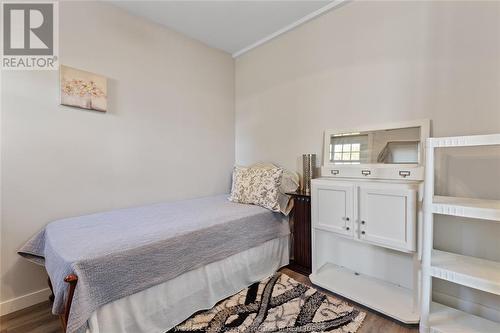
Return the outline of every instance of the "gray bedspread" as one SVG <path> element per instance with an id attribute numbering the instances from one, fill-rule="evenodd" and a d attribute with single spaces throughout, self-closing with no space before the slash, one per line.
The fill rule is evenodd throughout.
<path id="1" fill-rule="evenodd" d="M 55 296 L 53 312 L 60 315 L 63 311 L 63 304 L 67 291 L 67 284 L 62 280 L 69 274 L 76 274 L 78 279 L 68 323 L 68 333 L 84 331 L 89 317 L 97 308 L 107 303 L 130 295 L 166 281 L 188 271 L 259 245 L 269 240 L 289 234 L 289 229 L 282 216 L 257 206 L 229 202 L 226 195 L 210 197 L 118 210 L 59 220 L 49 224 L 22 247 L 18 254 L 45 266 L 53 285 Z"/>

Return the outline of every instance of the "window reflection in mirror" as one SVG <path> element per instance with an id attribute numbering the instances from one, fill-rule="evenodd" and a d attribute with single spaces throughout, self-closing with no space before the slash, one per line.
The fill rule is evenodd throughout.
<path id="1" fill-rule="evenodd" d="M 373 163 L 396 164 L 419 164 L 420 136 L 420 127 L 412 127 L 410 128 L 404 128 L 362 132 L 333 134 L 330 137 L 329 158 L 331 163 L 340 164 L 354 164 Z"/>

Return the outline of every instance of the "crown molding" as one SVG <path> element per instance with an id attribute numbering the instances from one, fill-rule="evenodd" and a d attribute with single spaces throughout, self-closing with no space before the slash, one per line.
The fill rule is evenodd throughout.
<path id="1" fill-rule="evenodd" d="M 249 51 L 263 44 L 268 42 L 273 39 L 311 20 L 316 17 L 321 15 L 329 11 L 346 3 L 352 0 L 335 0 L 330 3 L 309 14 L 290 24 L 265 37 L 250 45 L 232 54 L 232 58 L 236 58 Z"/>

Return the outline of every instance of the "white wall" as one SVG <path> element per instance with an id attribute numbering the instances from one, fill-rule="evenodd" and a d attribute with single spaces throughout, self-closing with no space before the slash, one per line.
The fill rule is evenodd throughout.
<path id="1" fill-rule="evenodd" d="M 421 1 L 352 1 L 236 59 L 236 163 L 249 164 L 258 161 L 273 161 L 293 170 L 300 171 L 299 157 L 304 153 L 316 153 L 321 163 L 323 130 L 327 128 L 353 128 L 357 126 L 426 118 L 432 119 L 434 136 L 445 136 L 496 133 L 500 132 L 500 2 Z M 443 157 L 442 175 L 438 179 L 438 191 L 443 192 L 500 199 L 500 153 L 490 159 L 485 152 L 474 155 L 459 153 L 453 156 Z M 482 223 L 477 229 L 472 223 L 451 223 L 447 220 L 440 220 L 436 228 L 436 246 L 440 248 L 500 260 L 500 224 Z M 490 315 L 500 321 L 500 298 L 474 294 L 470 291 L 439 284 L 438 291 L 481 303 L 493 311 Z"/>
<path id="2" fill-rule="evenodd" d="M 106 4 L 65 2 L 60 3 L 60 57 L 63 64 L 102 74 L 109 78 L 109 112 L 104 114 L 58 106 L 58 72 L 2 72 L 2 118 L 1 133 L 2 155 L 2 215 L 0 303 L 9 311 L 46 294 L 36 292 L 46 287 L 43 270 L 19 258 L 15 252 L 24 241 L 48 222 L 58 218 L 115 208 L 223 192 L 228 189 L 231 167 L 234 161 L 234 120 L 236 124 L 236 161 L 244 165 L 257 161 L 273 161 L 300 172 L 298 158 L 304 152 L 315 152 L 321 161 L 323 129 L 348 127 L 431 117 L 435 136 L 500 132 L 500 4 L 493 2 L 370 2 L 354 1 L 308 23 L 236 59 L 236 121 L 233 110 L 233 62 L 230 56 L 171 31 L 131 16 Z M 488 159 L 484 155 L 458 154 L 441 160 L 448 172 L 437 181 L 441 192 L 500 197 L 498 184 L 490 179 L 499 179 L 499 159 Z M 500 238 L 500 229 L 483 222 L 473 230 L 467 222 L 460 225 L 446 220 L 437 227 L 438 245 L 443 248 L 500 260 L 499 247 L 493 243 Z M 442 291 L 476 299 L 466 291 L 440 286 Z M 478 180 L 468 184 L 461 181 L 462 176 L 471 174 L 470 169 L 480 175 Z M 486 297 L 479 300 L 493 309 L 499 300 Z M 473 164 L 478 160 L 492 162 L 488 163 Z M 456 161 L 468 167 L 456 167 Z M 35 297 L 23 297 L 34 291 Z"/>
<path id="3" fill-rule="evenodd" d="M 226 192 L 229 188 L 231 169 L 234 161 L 234 63 L 229 54 L 211 48 L 177 33 L 128 14 L 107 4 L 92 2 L 60 2 L 60 60 L 62 64 L 108 76 L 109 112 L 104 114 L 59 105 L 58 71 L 23 71 L 2 73 L 2 221 L 1 292 L 2 312 L 13 310 L 34 300 L 45 300 L 46 293 L 35 293 L 30 299 L 22 296 L 47 287 L 43 269 L 20 258 L 15 252 L 26 240 L 47 223 L 55 219 L 122 207 Z"/>

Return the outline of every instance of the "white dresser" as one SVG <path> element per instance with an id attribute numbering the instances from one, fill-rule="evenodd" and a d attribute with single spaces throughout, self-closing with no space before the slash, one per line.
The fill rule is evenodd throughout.
<path id="1" fill-rule="evenodd" d="M 429 133 L 429 121 L 413 122 L 362 129 L 343 131 L 325 131 L 325 144 L 322 177 L 312 180 L 311 204 L 312 218 L 312 273 L 309 278 L 315 284 L 405 323 L 414 324 L 419 323 L 421 239 L 422 220 L 423 166 L 424 152 L 420 145 L 416 145 L 418 159 L 413 163 L 399 163 L 386 164 L 372 160 L 384 155 L 378 151 L 385 147 L 381 142 L 379 131 L 390 138 L 388 132 L 395 128 L 399 137 L 405 137 L 400 128 L 418 128 L 419 137 L 415 139 L 424 142 Z M 345 158 L 355 156 L 360 161 L 336 163 L 335 158 Z M 351 147 L 350 156 L 345 153 Z M 388 138 L 386 145 L 393 142 Z M 400 142 L 410 142 L 406 139 Z"/>
<path id="2" fill-rule="evenodd" d="M 368 181 L 344 180 L 334 180 L 321 178 L 313 180 L 312 191 L 312 217 L 314 229 L 327 231 L 346 238 L 405 252 L 416 252 L 417 199 L 418 182 L 408 183 L 388 183 Z"/>

